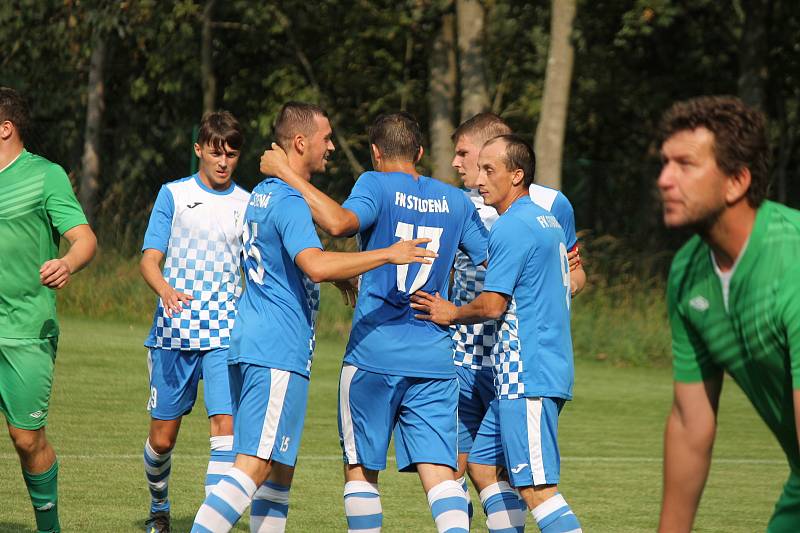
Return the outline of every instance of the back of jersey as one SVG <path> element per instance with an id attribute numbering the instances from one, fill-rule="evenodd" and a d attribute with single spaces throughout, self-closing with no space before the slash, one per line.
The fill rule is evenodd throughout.
<path id="1" fill-rule="evenodd" d="M 409 296 L 419 290 L 448 297 L 450 271 L 457 250 L 461 249 L 477 265 L 486 259 L 487 233 L 473 205 L 459 189 L 425 176 L 416 178 L 404 173 L 367 172 L 360 177 L 344 207 L 355 213 L 359 220 L 359 239 L 363 250 L 372 250 L 389 246 L 402 239 L 429 238 L 426 248 L 439 254 L 432 264 L 386 265 L 363 274 L 350 338 L 343 361 L 369 371 L 397 375 L 440 378 L 454 378 L 455 371 L 452 359 L 452 347 L 448 328 L 414 318 L 415 311 L 409 306 Z"/>

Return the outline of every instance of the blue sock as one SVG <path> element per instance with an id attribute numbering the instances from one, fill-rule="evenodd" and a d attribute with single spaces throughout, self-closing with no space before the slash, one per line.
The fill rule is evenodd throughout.
<path id="1" fill-rule="evenodd" d="M 151 502 L 150 513 L 166 511 L 170 511 L 170 505 L 168 497 L 168 483 L 171 470 L 171 450 L 163 454 L 159 454 L 153 450 L 148 438 L 145 444 L 144 451 L 144 463 L 145 473 L 151 497 Z"/>
<path id="2" fill-rule="evenodd" d="M 433 487 L 428 491 L 427 496 L 432 515 L 436 524 L 438 533 L 469 533 L 468 505 L 462 485 L 454 480 L 446 480 Z"/>
<path id="3" fill-rule="evenodd" d="M 535 508 L 531 511 L 542 533 L 581 533 L 582 529 L 578 520 L 563 497 L 560 493 L 556 494 Z"/>
<path id="4" fill-rule="evenodd" d="M 345 484 L 344 491 L 344 504 L 349 533 L 370 532 L 380 531 L 383 517 L 380 497 L 377 485 L 364 481 L 350 481 Z"/>
<path id="5" fill-rule="evenodd" d="M 468 516 L 470 527 L 471 527 L 474 511 L 473 505 L 466 478 L 466 476 L 461 476 L 463 477 L 457 479 L 456 481 L 461 484 L 468 502 Z"/>
<path id="6" fill-rule="evenodd" d="M 225 436 L 214 436 L 210 437 L 210 455 L 205 482 L 205 492 L 206 497 L 223 476 L 233 465 L 235 458 L 235 454 L 232 449 L 233 447 L 233 435 L 227 435 Z"/>
<path id="7" fill-rule="evenodd" d="M 519 497 L 516 491 L 504 480 L 487 487 L 481 491 L 480 496 L 484 511 L 487 517 L 486 525 L 489 533 L 524 533 L 525 522 L 527 515 L 527 507 L 523 511 L 519 506 Z"/>
<path id="8" fill-rule="evenodd" d="M 256 486 L 252 479 L 242 471 L 236 468 L 231 468 L 222 478 L 207 497 L 197 512 L 191 531 L 193 533 L 227 533 L 236 524 L 251 501 L 256 491 Z"/>
<path id="9" fill-rule="evenodd" d="M 251 533 L 276 533 L 285 531 L 289 507 L 289 495 L 290 487 L 267 481 L 259 487 L 255 494 L 251 505 L 250 526 Z"/>

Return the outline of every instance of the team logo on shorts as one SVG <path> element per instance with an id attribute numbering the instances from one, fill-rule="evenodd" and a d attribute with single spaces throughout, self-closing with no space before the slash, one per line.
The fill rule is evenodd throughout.
<path id="1" fill-rule="evenodd" d="M 522 463 L 524 464 L 519 464 L 515 467 L 511 469 L 512 473 L 516 474 L 520 473 L 523 469 L 528 467 L 528 463 Z"/>
<path id="2" fill-rule="evenodd" d="M 35 419 L 41 418 L 40 417 L 44 414 L 42 410 L 38 410 L 30 414 L 30 416 Z"/>

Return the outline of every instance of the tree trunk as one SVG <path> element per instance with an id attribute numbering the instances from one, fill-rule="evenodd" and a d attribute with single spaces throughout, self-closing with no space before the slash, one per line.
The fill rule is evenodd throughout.
<path id="1" fill-rule="evenodd" d="M 478 0 L 456 0 L 457 27 L 458 31 L 459 69 L 461 84 L 461 122 L 477 114 L 488 110 L 490 105 L 484 66 L 483 51 L 483 32 L 485 13 L 483 6 Z"/>
<path id="2" fill-rule="evenodd" d="M 742 0 L 741 4 L 744 12 L 744 17 L 740 47 L 740 71 L 738 81 L 738 94 L 745 103 L 766 112 L 766 87 L 768 76 L 768 68 L 767 64 L 769 24 L 772 0 Z"/>
<path id="3" fill-rule="evenodd" d="M 79 198 L 90 224 L 94 223 L 97 210 L 97 205 L 100 175 L 100 131 L 105 108 L 104 93 L 104 65 L 107 45 L 106 36 L 102 30 L 94 29 L 93 44 L 90 60 L 87 93 L 87 110 L 83 153 L 81 161 L 81 172 L 79 182 Z"/>
<path id="4" fill-rule="evenodd" d="M 456 184 L 454 169 L 451 164 L 453 156 L 453 147 L 451 136 L 454 129 L 453 123 L 457 78 L 455 46 L 454 15 L 446 12 L 442 17 L 442 26 L 435 38 L 429 58 L 429 83 L 428 100 L 430 119 L 430 129 L 432 173 L 435 178 Z"/>
<path id="5" fill-rule="evenodd" d="M 213 48 L 212 24 L 213 20 L 212 14 L 215 2 L 215 0 L 206 0 L 203 10 L 202 15 L 201 52 L 201 67 L 203 102 L 203 112 L 206 113 L 214 110 L 216 106 L 217 88 L 217 82 L 214 71 L 212 54 Z"/>
<path id="6" fill-rule="evenodd" d="M 561 177 L 562 157 L 574 56 L 574 51 L 571 41 L 572 28 L 576 10 L 575 0 L 551 0 L 551 32 L 541 113 L 535 136 L 535 150 L 537 158 L 536 182 L 560 190 L 562 181 Z"/>

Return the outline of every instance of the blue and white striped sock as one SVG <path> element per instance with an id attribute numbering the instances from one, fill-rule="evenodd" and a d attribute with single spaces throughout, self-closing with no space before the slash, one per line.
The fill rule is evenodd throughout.
<path id="1" fill-rule="evenodd" d="M 519 495 L 506 481 L 501 481 L 484 488 L 479 495 L 487 519 L 486 523 L 489 533 L 520 533 L 524 531 L 527 514 L 527 507 L 523 511 L 519 506 Z"/>
<path id="2" fill-rule="evenodd" d="M 168 497 L 168 483 L 171 470 L 171 458 L 172 450 L 162 454 L 155 452 L 148 439 L 145 444 L 144 449 L 144 466 L 146 478 L 151 496 L 151 513 L 166 511 L 170 511 L 170 505 Z"/>
<path id="3" fill-rule="evenodd" d="M 222 477 L 233 465 L 235 458 L 235 454 L 233 451 L 233 435 L 226 435 L 224 436 L 214 436 L 210 437 L 210 455 L 205 482 L 205 495 L 207 496 Z"/>
<path id="4" fill-rule="evenodd" d="M 254 496 L 251 507 L 250 522 L 250 533 L 281 533 L 285 531 L 289 507 L 289 495 L 290 487 L 267 481 L 259 487 Z"/>
<path id="5" fill-rule="evenodd" d="M 365 481 L 350 481 L 345 484 L 344 491 L 344 504 L 348 527 L 348 533 L 379 533 L 381 530 L 383 517 L 380 497 L 377 484 L 373 484 Z"/>
<path id="6" fill-rule="evenodd" d="M 250 503 L 257 488 L 253 480 L 242 471 L 234 467 L 229 470 L 217 484 L 205 500 L 198 511 L 190 533 L 227 533 L 234 526 Z"/>
<path id="7" fill-rule="evenodd" d="M 454 480 L 446 480 L 431 488 L 427 494 L 428 502 L 439 533 L 469 533 L 469 522 L 467 500 L 464 493 L 462 485 Z"/>
<path id="8" fill-rule="evenodd" d="M 557 493 L 541 504 L 534 508 L 531 512 L 538 525 L 542 533 L 582 533 L 582 529 L 578 520 L 563 497 L 560 493 Z"/>
<path id="9" fill-rule="evenodd" d="M 461 484 L 468 502 L 468 514 L 470 529 L 471 527 L 474 511 L 473 505 L 467 482 L 466 476 L 463 476 L 455 480 Z"/>

